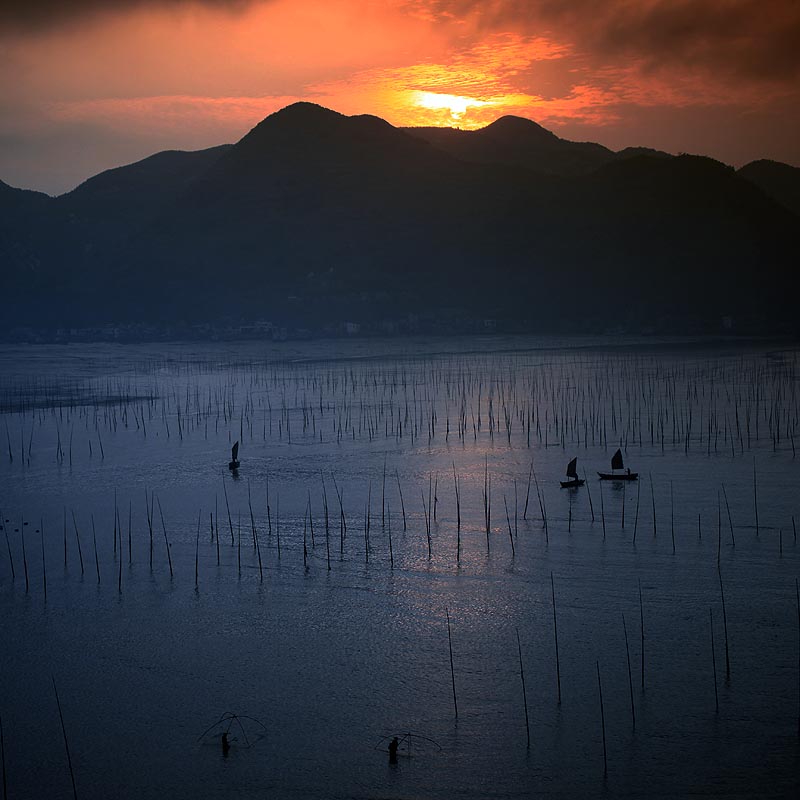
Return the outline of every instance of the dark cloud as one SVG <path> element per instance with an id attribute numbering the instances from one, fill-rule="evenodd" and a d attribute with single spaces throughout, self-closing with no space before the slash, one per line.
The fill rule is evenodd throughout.
<path id="1" fill-rule="evenodd" d="M 474 15 L 480 26 L 493 30 L 522 27 L 538 33 L 549 31 L 572 43 L 594 62 L 619 63 L 626 58 L 633 59 L 652 70 L 680 65 L 720 72 L 720 77 L 773 81 L 782 83 L 795 82 L 800 70 L 800 0 L 418 0 L 413 4 L 445 19 Z"/>
<path id="2" fill-rule="evenodd" d="M 127 11 L 143 8 L 160 8 L 165 9 L 194 6 L 216 8 L 233 11 L 242 10 L 257 0 L 0 0 L 0 32 L 30 33 L 82 22 L 91 17 L 123 13 Z"/>

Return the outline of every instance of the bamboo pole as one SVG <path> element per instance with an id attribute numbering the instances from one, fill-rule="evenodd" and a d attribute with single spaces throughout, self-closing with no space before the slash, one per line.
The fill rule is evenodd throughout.
<path id="1" fill-rule="evenodd" d="M 526 725 L 526 746 L 528 750 L 530 747 L 530 738 L 529 717 L 526 690 L 525 683 L 524 668 L 521 650 L 520 638 L 518 628 L 515 628 L 518 647 L 518 651 L 520 671 Z"/>
<path id="2" fill-rule="evenodd" d="M 455 680 L 454 675 L 454 666 L 452 646 L 451 628 L 449 614 L 449 609 L 446 609 L 449 651 L 450 665 L 452 687 L 454 706 L 454 710 L 456 722 L 458 718 L 458 711 Z"/>
<path id="3" fill-rule="evenodd" d="M 67 735 L 61 705 L 54 677 L 51 675 L 60 720 L 69 770 L 73 792 L 73 800 L 77 800 L 77 792 L 75 778 L 70 753 Z"/>
<path id="4" fill-rule="evenodd" d="M 555 645 L 556 675 L 557 673 L 557 689 L 558 705 L 561 706 L 561 691 L 560 668 L 558 641 L 557 619 L 553 572 L 551 571 L 550 575 L 551 579 L 551 590 L 553 613 L 554 641 Z"/>

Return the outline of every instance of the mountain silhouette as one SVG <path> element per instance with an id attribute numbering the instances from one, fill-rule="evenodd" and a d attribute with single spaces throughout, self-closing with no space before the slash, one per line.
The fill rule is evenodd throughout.
<path id="1" fill-rule="evenodd" d="M 165 324 L 213 322 L 222 318 L 268 319 L 282 325 L 320 330 L 352 320 L 373 326 L 414 315 L 443 325 L 497 319 L 509 329 L 578 332 L 613 328 L 668 330 L 719 330 L 723 316 L 734 319 L 738 330 L 781 330 L 794 325 L 790 299 L 798 217 L 790 193 L 755 167 L 737 171 L 709 158 L 667 155 L 640 147 L 616 153 L 597 144 L 564 141 L 532 121 L 507 116 L 478 131 L 397 128 L 372 115 L 346 116 L 310 103 L 297 103 L 270 115 L 235 144 L 192 153 L 168 152 L 95 176 L 70 193 L 53 198 L 0 185 L 0 255 L 5 265 L 0 285 L 8 299 L 3 324 L 7 329 L 45 319 L 50 327 L 149 322 Z"/>

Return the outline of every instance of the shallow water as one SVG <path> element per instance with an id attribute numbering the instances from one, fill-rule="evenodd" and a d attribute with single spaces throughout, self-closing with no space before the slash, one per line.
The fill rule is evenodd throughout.
<path id="1" fill-rule="evenodd" d="M 9 798 L 73 796 L 52 680 L 57 682 L 79 797 L 375 797 L 682 796 L 794 796 L 797 791 L 800 651 L 796 589 L 798 554 L 793 519 L 799 516 L 794 440 L 798 417 L 797 350 L 784 346 L 643 342 L 491 338 L 287 344 L 24 347 L 0 350 L 0 502 L 13 564 L 0 538 L 0 698 Z M 266 735 L 233 726 L 231 754 L 223 759 L 217 737 L 197 738 L 226 711 L 253 717 L 266 725 Z M 609 485 L 592 478 L 619 445 L 639 482 Z M 588 486 L 562 491 L 558 482 L 574 454 Z M 385 736 L 407 733 L 397 767 L 388 765 Z M 488 553 L 482 493 L 487 472 L 492 482 Z M 555 588 L 561 694 L 559 705 L 550 575 Z M 709 610 L 713 612 L 719 711 L 715 706 Z M 527 739 L 516 630 L 520 636 L 530 731 Z M 597 669 L 602 681 L 607 758 L 605 775 Z M 226 469 L 234 440 L 241 440 L 239 474 Z M 453 471 L 459 479 L 461 528 L 458 533 Z M 437 506 L 427 546 L 427 503 Z M 152 502 L 152 563 L 146 510 Z M 630 685 L 622 616 L 629 632 Z M 447 612 L 452 634 L 453 676 L 450 671 Z M 122 537 L 115 543 L 115 494 Z M 640 615 L 644 618 L 644 690 Z M 322 485 L 329 509 L 327 543 Z"/>

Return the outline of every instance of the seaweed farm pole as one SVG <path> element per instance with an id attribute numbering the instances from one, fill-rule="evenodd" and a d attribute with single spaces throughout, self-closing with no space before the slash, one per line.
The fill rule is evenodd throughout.
<path id="1" fill-rule="evenodd" d="M 711 645 L 712 657 L 712 667 L 714 680 L 715 702 L 715 708 L 717 712 L 719 711 L 718 692 L 717 681 L 714 637 L 713 616 L 713 611 L 710 607 L 709 611 L 710 617 Z"/>
<path id="2" fill-rule="evenodd" d="M 66 508 L 64 505 L 63 510 L 63 538 L 64 560 L 64 568 L 67 569 L 67 529 L 66 512 Z"/>
<path id="3" fill-rule="evenodd" d="M 81 569 L 81 574 L 84 575 L 84 564 L 82 556 L 82 550 L 74 510 L 71 510 L 71 512 L 76 539 L 78 550 Z M 13 561 L 12 563 L 12 576 L 13 574 Z"/>
<path id="4" fill-rule="evenodd" d="M 147 518 L 149 535 L 149 566 L 151 573 L 153 566 L 153 553 L 154 549 L 153 538 L 153 530 L 152 517 L 154 509 L 153 506 L 154 504 L 152 498 L 148 499 L 147 491 L 145 491 L 146 499 Z"/>
<path id="5" fill-rule="evenodd" d="M 323 503 L 325 526 L 326 560 L 327 558 L 327 570 L 331 571 L 330 554 L 329 523 L 329 510 L 327 498 L 327 494 L 323 476 L 321 475 L 322 479 L 323 497 Z"/>
<path id="6" fill-rule="evenodd" d="M 167 535 L 164 519 L 163 512 L 160 501 L 160 498 L 157 497 L 159 508 L 160 516 L 162 524 L 162 528 L 165 540 L 166 547 L 168 559 L 169 568 L 171 577 L 174 577 L 172 564 L 171 557 L 170 546 Z"/>
<path id="7" fill-rule="evenodd" d="M 401 504 L 401 508 L 403 519 L 403 531 L 406 532 L 407 528 L 407 523 L 402 490 L 399 478 L 399 474 L 396 469 L 396 478 Z"/>
<path id="8" fill-rule="evenodd" d="M 604 512 L 604 500 L 602 486 L 602 481 L 599 485 L 599 489 L 601 502 L 601 516 L 603 532 L 603 541 L 606 537 L 606 530 Z"/>
<path id="9" fill-rule="evenodd" d="M 386 503 L 385 499 L 386 477 L 386 458 L 385 456 L 384 461 L 382 479 L 382 527 L 385 527 L 385 523 Z"/>
<path id="10" fill-rule="evenodd" d="M 451 628 L 449 614 L 449 609 L 446 608 L 449 650 L 450 666 L 453 696 L 455 717 L 457 721 L 458 715 L 456 689 L 454 675 L 454 670 L 452 646 Z"/>
<path id="11" fill-rule="evenodd" d="M 20 525 L 20 533 L 22 544 L 23 564 L 25 579 L 26 595 L 29 590 L 29 578 L 27 564 L 26 548 L 25 543 L 24 528 L 25 524 L 23 519 Z"/>
<path id="12" fill-rule="evenodd" d="M 758 538 L 759 532 L 758 503 L 757 492 L 757 484 L 756 461 L 754 456 L 753 463 L 753 487 L 754 505 L 755 519 L 756 535 Z"/>
<path id="13" fill-rule="evenodd" d="M 231 538 L 231 545 L 234 546 L 234 537 L 232 525 L 232 520 L 230 512 L 229 502 L 227 492 L 224 476 L 223 477 L 223 487 L 226 506 L 229 523 L 230 534 Z"/>
<path id="14" fill-rule="evenodd" d="M 671 516 L 671 528 L 672 548 L 674 554 L 675 552 L 675 541 L 674 518 L 674 502 L 673 481 L 670 481 L 670 494 Z"/>
<path id="15" fill-rule="evenodd" d="M 654 488 L 652 476 L 651 472 L 650 477 L 651 496 L 653 515 L 653 533 L 655 538 L 657 534 L 656 511 L 655 501 L 654 496 Z"/>
<path id="16" fill-rule="evenodd" d="M 390 568 L 394 568 L 393 551 L 393 547 L 391 525 L 391 513 L 390 506 L 391 505 L 387 504 L 388 535 L 389 550 L 390 558 Z M 328 568 L 330 569 L 330 565 Z"/>
<path id="17" fill-rule="evenodd" d="M 506 496 L 505 494 L 503 495 L 508 527 L 510 541 L 511 543 L 512 554 L 512 558 L 515 557 L 515 548 L 510 519 L 507 503 Z"/>
<path id="18" fill-rule="evenodd" d="M 635 515 L 634 522 L 633 543 L 635 544 L 638 525 L 638 521 L 640 501 L 640 492 L 641 484 L 637 479 L 637 494 Z"/>
<path id="19" fill-rule="evenodd" d="M 638 587 L 640 611 L 641 646 L 641 688 L 643 692 L 645 688 L 645 640 L 643 614 L 643 606 L 641 584 L 640 578 L 638 582 Z"/>
<path id="20" fill-rule="evenodd" d="M 77 792 L 72 764 L 70 754 L 67 735 L 62 711 L 54 677 L 51 676 L 52 681 L 57 704 L 64 742 L 68 765 L 72 786 L 74 800 L 77 800 Z"/>
<path id="21" fill-rule="evenodd" d="M 0 765 L 2 769 L 3 800 L 7 800 L 7 782 L 5 762 L 4 740 L 2 722 L 2 717 L 0 714 Z"/>
<path id="22" fill-rule="evenodd" d="M 627 666 L 629 682 L 630 699 L 632 719 L 632 726 L 635 731 L 635 711 L 634 698 L 632 684 L 632 676 L 630 656 L 629 645 L 625 616 L 623 612 L 622 617 L 624 634 L 626 650 Z"/>
<path id="23" fill-rule="evenodd" d="M 195 568 L 195 589 L 198 590 L 199 576 L 199 544 L 200 528 L 202 511 L 200 510 L 198 514 L 198 518 L 196 538 Z"/>
<path id="24" fill-rule="evenodd" d="M 118 591 L 121 595 L 122 589 L 122 561 L 123 563 L 122 553 L 121 525 L 121 523 L 119 529 L 120 542 L 120 546 L 118 564 Z"/>
<path id="25" fill-rule="evenodd" d="M 588 498 L 589 500 L 590 510 L 592 522 L 594 522 L 595 518 L 593 509 L 593 505 L 591 497 L 591 493 L 589 483 L 584 469 L 584 479 L 587 489 Z M 602 488 L 601 490 L 601 499 L 602 497 Z"/>
<path id="26" fill-rule="evenodd" d="M 735 543 L 734 528 L 732 523 L 732 519 L 729 505 L 726 491 L 724 483 L 722 483 L 722 488 L 723 494 L 725 501 L 731 536 L 732 544 L 735 548 Z"/>
<path id="27" fill-rule="evenodd" d="M 93 537 L 93 543 L 96 568 L 98 586 L 100 583 L 100 577 L 99 562 L 97 550 L 96 533 L 93 515 L 92 513 L 91 518 Z"/>
<path id="28" fill-rule="evenodd" d="M 454 462 L 453 460 L 453 470 L 455 494 L 457 510 L 457 562 L 460 562 L 461 539 L 460 534 L 461 528 L 460 497 L 459 484 Z"/>
<path id="29" fill-rule="evenodd" d="M 527 513 L 530 493 L 531 481 L 533 470 L 533 462 L 531 462 L 531 466 L 529 472 L 529 476 L 527 484 L 526 497 L 523 516 L 523 520 L 527 521 Z"/>
<path id="30" fill-rule="evenodd" d="M 132 502 L 133 501 L 129 500 L 128 532 L 128 543 L 129 563 L 129 567 L 132 563 Z"/>
<path id="31" fill-rule="evenodd" d="M 529 750 L 530 747 L 530 740 L 529 717 L 527 700 L 525 683 L 523 659 L 522 660 L 521 646 L 518 628 L 515 628 L 518 648 L 520 671 L 525 714 L 526 728 L 527 743 L 526 745 Z"/>
<path id="32" fill-rule="evenodd" d="M 798 738 L 800 738 L 800 586 L 798 583 L 798 578 L 795 579 L 796 587 L 796 601 L 798 625 L 798 728 L 797 730 Z"/>
<path id="33" fill-rule="evenodd" d="M 718 570 L 719 583 L 720 587 L 723 617 L 725 640 L 726 673 L 726 681 L 730 682 L 730 665 L 729 656 L 728 635 L 726 609 L 723 585 L 721 571 Z"/>
<path id="34" fill-rule="evenodd" d="M 12 584 L 15 580 L 15 571 L 13 558 L 8 535 L 8 526 L 0 511 L 0 526 L 2 526 L 7 547 L 7 552 L 11 568 L 12 578 Z"/>
<path id="35" fill-rule="evenodd" d="M 607 760 L 606 737 L 605 728 L 604 707 L 602 693 L 602 689 L 599 665 L 599 661 L 596 661 L 596 668 L 597 672 L 599 696 L 601 715 L 602 741 L 603 741 L 604 767 L 604 776 L 607 776 Z"/>
<path id="36" fill-rule="evenodd" d="M 558 643 L 556 605 L 554 589 L 554 580 L 552 570 L 551 572 L 551 589 L 553 612 L 554 638 L 555 646 L 556 669 L 557 673 L 557 687 L 558 705 L 561 705 L 561 692 L 560 669 L 560 665 Z"/>
<path id="37" fill-rule="evenodd" d="M 40 518 L 40 528 L 41 550 L 43 573 L 43 585 L 44 601 L 46 604 L 47 598 L 47 583 L 46 566 L 44 542 L 44 536 L 43 519 Z"/>
<path id="38" fill-rule="evenodd" d="M 718 570 L 720 565 L 721 549 L 721 509 L 719 491 L 718 494 L 718 534 L 718 539 L 717 560 Z"/>

